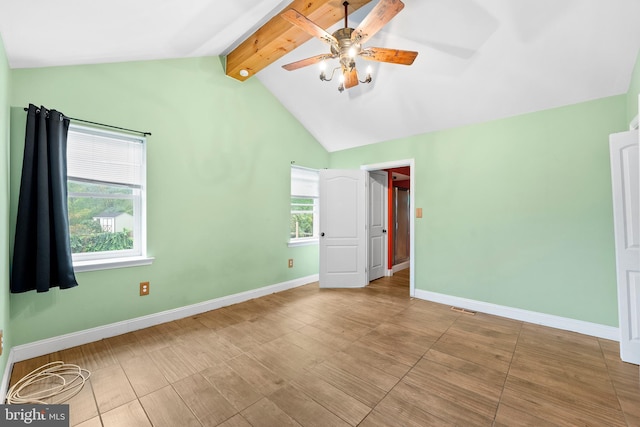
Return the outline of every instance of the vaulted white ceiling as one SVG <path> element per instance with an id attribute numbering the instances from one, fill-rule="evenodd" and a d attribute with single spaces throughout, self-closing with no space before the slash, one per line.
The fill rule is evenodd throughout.
<path id="1" fill-rule="evenodd" d="M 314 65 L 291 72 L 280 68 L 283 64 L 327 52 L 327 45 L 314 38 L 255 75 L 328 151 L 333 151 L 556 107 L 627 92 L 636 58 L 640 49 L 640 0 L 404 0 L 405 8 L 366 45 L 419 51 L 419 55 L 412 66 L 375 63 L 358 64 L 359 70 L 373 64 L 373 81 L 339 93 L 337 80 L 322 82 Z M 261 25 L 288 5 L 290 1 L 272 0 L 236 0 L 224 2 L 208 0 L 111 0 L 107 2 L 90 2 L 85 0 L 29 1 L 0 1 L 0 30 L 11 68 L 52 66 L 202 56 L 225 55 Z M 348 18 L 350 26 L 355 27 L 378 1 L 374 0 Z"/>

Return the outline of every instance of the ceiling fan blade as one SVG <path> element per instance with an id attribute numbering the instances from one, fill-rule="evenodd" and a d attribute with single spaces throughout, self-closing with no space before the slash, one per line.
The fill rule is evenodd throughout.
<path id="1" fill-rule="evenodd" d="M 349 68 L 343 67 L 344 85 L 345 89 L 348 89 L 355 86 L 359 84 L 357 72 L 355 67 L 351 68 Z"/>
<path id="2" fill-rule="evenodd" d="M 318 63 L 326 59 L 331 59 L 335 57 L 335 55 L 323 54 L 318 55 L 304 59 L 291 63 L 283 65 L 282 68 L 287 69 L 285 70 L 291 71 L 311 65 Z"/>
<path id="3" fill-rule="evenodd" d="M 380 0 L 378 3 L 358 26 L 353 32 L 351 38 L 352 42 L 362 44 L 375 34 L 388 22 L 404 8 L 404 3 L 399 0 Z"/>
<path id="4" fill-rule="evenodd" d="M 393 49 L 374 47 L 370 47 L 362 50 L 360 56 L 364 59 L 375 61 L 406 65 L 412 65 L 419 52 Z"/>
<path id="5" fill-rule="evenodd" d="M 337 45 L 337 39 L 316 24 L 294 9 L 289 9 L 280 15 L 281 17 L 300 28 L 309 34 L 331 45 Z"/>

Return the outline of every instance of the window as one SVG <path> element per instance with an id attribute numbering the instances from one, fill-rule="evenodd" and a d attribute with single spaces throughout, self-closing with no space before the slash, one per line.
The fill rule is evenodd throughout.
<path id="1" fill-rule="evenodd" d="M 290 228 L 290 245 L 295 245 L 317 243 L 319 226 L 318 221 L 319 179 L 319 174 L 317 170 L 295 166 L 291 166 L 291 205 Z"/>
<path id="2" fill-rule="evenodd" d="M 146 248 L 145 187 L 146 183 L 145 162 L 146 138 L 72 125 L 69 129 L 67 144 L 69 229 L 74 267 L 90 264 L 94 265 L 103 262 L 109 262 L 146 256 Z"/>

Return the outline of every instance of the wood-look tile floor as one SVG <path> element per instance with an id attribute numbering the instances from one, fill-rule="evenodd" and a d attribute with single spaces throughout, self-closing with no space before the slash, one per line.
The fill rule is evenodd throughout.
<path id="1" fill-rule="evenodd" d="M 80 365 L 92 372 L 89 382 L 70 402 L 71 425 L 86 427 L 101 426 L 323 426 L 554 426 L 640 426 L 640 377 L 638 366 L 621 362 L 616 342 L 479 313 L 473 316 L 452 311 L 450 307 L 409 298 L 407 269 L 357 290 L 319 290 L 317 283 L 161 325 L 17 363 L 12 370 L 12 383 L 46 362 L 59 360 Z"/>

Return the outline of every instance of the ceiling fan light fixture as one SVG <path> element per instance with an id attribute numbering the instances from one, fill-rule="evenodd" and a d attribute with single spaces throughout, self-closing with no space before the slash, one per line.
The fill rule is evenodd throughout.
<path id="1" fill-rule="evenodd" d="M 325 81 L 330 81 L 332 80 L 334 76 L 336 71 L 340 69 L 340 67 L 336 67 L 332 70 L 331 74 L 327 79 L 326 68 L 326 63 L 323 67 L 323 65 L 320 66 L 320 74 L 319 76 L 320 80 Z M 343 80 L 345 76 L 341 76 L 340 79 Z"/>
<path id="2" fill-rule="evenodd" d="M 322 60 L 319 64 L 320 73 L 319 77 L 321 81 L 326 81 L 331 80 L 326 78 L 326 69 L 327 65 L 325 60 Z"/>
<path id="3" fill-rule="evenodd" d="M 372 69 L 371 65 L 368 65 L 366 69 L 366 75 L 365 80 L 359 82 L 362 83 L 371 83 L 372 79 Z"/>
<path id="4" fill-rule="evenodd" d="M 320 63 L 320 81 L 330 81 L 337 70 L 340 70 L 340 83 L 338 89 L 340 93 L 361 83 L 370 83 L 372 79 L 372 67 L 367 67 L 365 79 L 360 81 L 356 67 L 356 58 L 360 56 L 369 61 L 373 61 L 407 65 L 411 65 L 418 54 L 417 52 L 375 47 L 369 47 L 363 48 L 363 44 L 385 25 L 392 18 L 403 9 L 404 5 L 401 0 L 380 0 L 355 29 L 348 26 L 348 1 L 343 1 L 344 11 L 344 28 L 340 28 L 331 34 L 294 9 L 286 10 L 281 16 L 292 24 L 297 26 L 304 31 L 330 45 L 330 54 L 318 55 L 291 63 L 282 66 L 287 70 L 292 71 L 316 63 Z M 338 59 L 339 65 L 331 71 L 331 76 L 327 77 L 325 59 Z"/>

